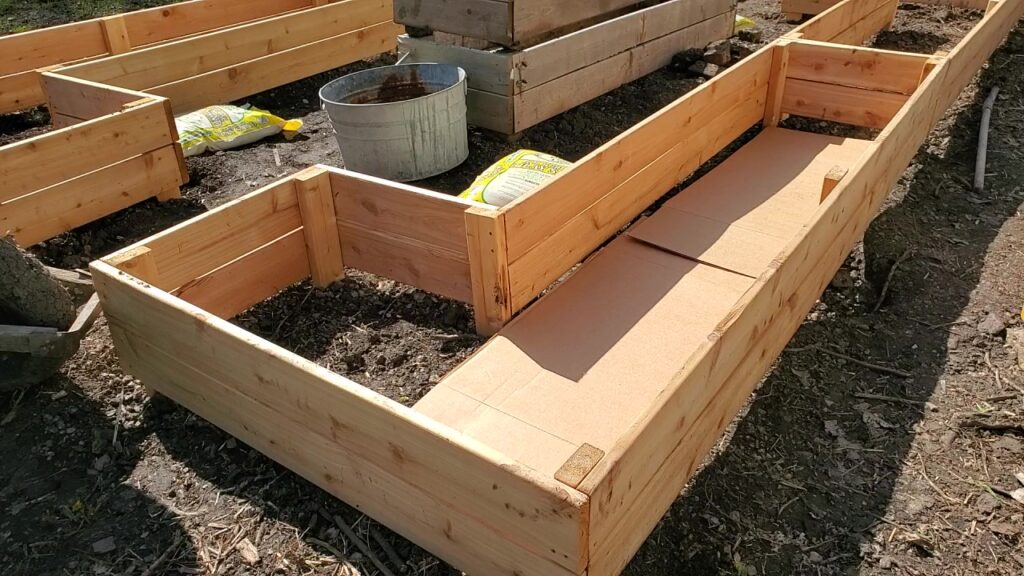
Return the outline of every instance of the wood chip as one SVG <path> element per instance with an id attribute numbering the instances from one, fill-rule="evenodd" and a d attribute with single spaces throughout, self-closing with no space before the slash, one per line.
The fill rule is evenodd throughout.
<path id="1" fill-rule="evenodd" d="M 237 543 L 235 547 L 241 558 L 246 564 L 253 565 L 260 561 L 260 556 L 256 546 L 247 538 L 245 538 Z"/>

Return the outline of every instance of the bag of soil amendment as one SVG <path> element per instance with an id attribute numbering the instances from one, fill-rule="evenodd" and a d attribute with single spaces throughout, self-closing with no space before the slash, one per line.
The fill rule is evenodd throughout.
<path id="1" fill-rule="evenodd" d="M 554 156 L 530 150 L 520 150 L 503 158 L 484 171 L 459 197 L 498 207 L 504 206 L 536 189 L 573 164 Z"/>
<path id="2" fill-rule="evenodd" d="M 264 138 L 284 132 L 286 138 L 290 138 L 302 128 L 303 124 L 302 120 L 285 120 L 265 111 L 254 108 L 245 108 L 227 105 L 219 105 L 205 108 L 177 117 L 175 121 L 184 155 L 188 157 L 199 155 L 208 150 L 226 150 L 256 142 Z"/>

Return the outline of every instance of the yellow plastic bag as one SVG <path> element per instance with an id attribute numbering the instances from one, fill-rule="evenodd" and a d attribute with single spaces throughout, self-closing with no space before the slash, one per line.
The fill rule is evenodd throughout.
<path id="1" fill-rule="evenodd" d="M 756 27 L 756 23 L 749 18 L 736 14 L 735 19 L 734 30 L 734 34 L 739 32 L 741 30 Z"/>
<path id="2" fill-rule="evenodd" d="M 573 164 L 558 157 L 530 150 L 520 150 L 503 158 L 484 171 L 459 197 L 498 207 L 505 206 L 520 197 L 536 189 Z"/>
<path id="3" fill-rule="evenodd" d="M 227 105 L 219 105 L 205 108 L 174 118 L 185 157 L 196 156 L 208 150 L 225 150 L 249 144 L 284 131 L 286 138 L 290 138 L 303 127 L 302 120 L 285 120 L 265 111 L 254 108 L 249 109 Z"/>

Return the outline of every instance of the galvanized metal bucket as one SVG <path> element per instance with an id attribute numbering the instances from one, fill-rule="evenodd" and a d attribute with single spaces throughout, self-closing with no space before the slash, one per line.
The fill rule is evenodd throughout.
<path id="1" fill-rule="evenodd" d="M 331 120 L 346 168 L 359 172 L 402 182 L 417 180 L 443 173 L 461 164 L 468 157 L 467 96 L 467 76 L 463 69 L 450 65 L 428 63 L 424 64 L 401 64 L 358 72 L 330 82 L 320 90 L 321 101 Z"/>

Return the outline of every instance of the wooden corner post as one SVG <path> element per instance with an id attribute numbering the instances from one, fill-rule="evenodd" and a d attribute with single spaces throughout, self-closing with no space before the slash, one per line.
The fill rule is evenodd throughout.
<path id="1" fill-rule="evenodd" d="M 763 123 L 765 127 L 773 127 L 779 124 L 782 115 L 781 110 L 788 68 L 789 50 L 790 39 L 780 39 L 772 49 L 772 61 L 768 84 L 768 90 Z"/>
<path id="2" fill-rule="evenodd" d="M 489 337 L 499 331 L 512 317 L 510 287 L 508 273 L 508 260 L 505 215 L 492 209 L 480 207 L 470 207 L 465 213 L 475 321 L 478 334 Z"/>
<path id="3" fill-rule="evenodd" d="M 294 179 L 313 285 L 319 288 L 324 288 L 345 276 L 341 245 L 330 178 L 327 171 L 317 166 L 297 173 Z"/>

